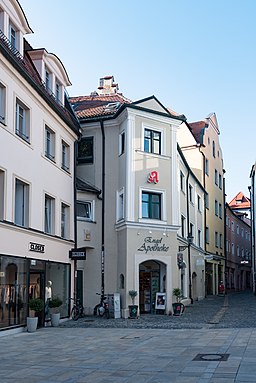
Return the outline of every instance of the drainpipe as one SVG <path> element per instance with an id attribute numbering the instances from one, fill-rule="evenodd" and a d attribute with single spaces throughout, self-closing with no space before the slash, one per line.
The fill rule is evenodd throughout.
<path id="1" fill-rule="evenodd" d="M 224 176 L 225 172 L 224 168 L 223 171 L 223 197 L 224 215 L 224 233 L 223 246 L 224 252 L 223 250 L 224 256 L 224 281 L 225 285 L 224 294 L 227 294 L 227 260 L 226 245 L 226 241 L 227 237 L 226 232 L 226 181 Z"/>
<path id="2" fill-rule="evenodd" d="M 77 189 L 76 185 L 77 171 L 77 159 L 78 147 L 78 143 L 80 140 L 81 136 L 81 132 L 79 130 L 79 138 L 74 143 L 74 172 L 73 170 L 74 176 L 73 188 L 74 198 L 74 248 L 77 248 Z M 74 302 L 76 301 L 77 295 L 77 260 L 74 260 L 74 290 L 73 297 L 75 301 Z"/>
<path id="3" fill-rule="evenodd" d="M 193 304 L 192 291 L 192 286 L 191 267 L 191 243 L 192 233 L 190 233 L 190 223 L 189 204 L 189 181 L 190 169 L 186 169 L 188 170 L 186 181 L 187 200 L 187 229 L 188 237 L 187 235 L 188 245 L 188 260 L 189 278 L 189 296 L 191 303 L 192 304 Z"/>
<path id="4" fill-rule="evenodd" d="M 100 120 L 100 124 L 102 136 L 102 217 L 101 236 L 102 240 L 101 245 L 101 298 L 105 297 L 104 296 L 105 290 L 105 135 L 104 124 L 103 120 Z"/>

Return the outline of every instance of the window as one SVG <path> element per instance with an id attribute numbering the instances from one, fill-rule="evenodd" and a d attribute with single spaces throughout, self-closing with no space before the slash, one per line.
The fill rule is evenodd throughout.
<path id="1" fill-rule="evenodd" d="M 180 171 L 180 187 L 181 191 L 184 191 L 184 178 L 185 178 L 183 173 L 184 172 Z"/>
<path id="2" fill-rule="evenodd" d="M 54 234 L 55 215 L 55 199 L 47 195 L 45 195 L 45 232 L 49 234 Z"/>
<path id="3" fill-rule="evenodd" d="M 48 69 L 46 67 L 45 74 L 45 85 L 47 90 L 51 92 L 52 88 L 51 90 L 51 75 Z"/>
<path id="4" fill-rule="evenodd" d="M 216 199 L 215 202 L 215 215 L 218 216 L 218 203 Z"/>
<path id="5" fill-rule="evenodd" d="M 29 110 L 21 101 L 17 100 L 16 103 L 16 134 L 26 141 L 29 141 Z"/>
<path id="6" fill-rule="evenodd" d="M 205 174 L 208 175 L 209 175 L 209 162 L 207 158 L 205 158 Z"/>
<path id="7" fill-rule="evenodd" d="M 205 208 L 209 209 L 209 196 L 207 192 L 205 195 Z"/>
<path id="8" fill-rule="evenodd" d="M 194 236 L 194 226 L 191 222 L 190 225 L 190 229 L 189 233 L 193 238 Z"/>
<path id="9" fill-rule="evenodd" d="M 6 89 L 4 85 L 0 83 L 0 123 L 6 124 Z"/>
<path id="10" fill-rule="evenodd" d="M 53 161 L 55 158 L 55 133 L 47 126 L 45 126 L 45 156 L 51 160 Z"/>
<path id="11" fill-rule="evenodd" d="M 201 230 L 198 229 L 198 247 L 201 247 Z"/>
<path id="12" fill-rule="evenodd" d="M 10 23 L 9 30 L 9 39 L 12 47 L 17 49 L 17 36 L 15 28 Z"/>
<path id="13" fill-rule="evenodd" d="M 4 218 L 4 194 L 5 188 L 5 173 L 4 171 L 0 169 L 0 220 L 3 220 Z"/>
<path id="14" fill-rule="evenodd" d="M 144 151 L 149 153 L 160 154 L 161 154 L 161 133 L 153 130 L 145 129 L 144 132 Z"/>
<path id="15" fill-rule="evenodd" d="M 61 87 L 59 83 L 57 82 L 56 81 L 55 88 L 55 95 L 57 102 L 61 103 Z"/>
<path id="16" fill-rule="evenodd" d="M 123 189 L 117 193 L 117 221 L 123 219 L 124 219 L 124 189 Z"/>
<path id="17" fill-rule="evenodd" d="M 81 140 L 78 144 L 78 163 L 87 163 L 92 164 L 93 162 L 93 137 L 85 137 L 81 139 Z"/>
<path id="18" fill-rule="evenodd" d="M 68 171 L 69 171 L 70 165 L 70 148 L 68 144 L 66 144 L 62 139 L 62 165 L 61 165 L 63 170 Z"/>
<path id="19" fill-rule="evenodd" d="M 92 202 L 88 202 L 88 201 L 83 202 L 79 201 L 78 203 L 77 201 L 76 207 L 77 211 L 77 215 L 78 219 L 82 220 L 86 220 L 91 221 L 93 220 L 93 215 Z"/>
<path id="20" fill-rule="evenodd" d="M 239 236 L 239 225 L 237 225 L 237 233 Z"/>
<path id="21" fill-rule="evenodd" d="M 209 227 L 206 227 L 205 234 L 206 243 L 209 244 Z"/>
<path id="22" fill-rule="evenodd" d="M 186 220 L 184 216 L 182 214 L 181 216 L 181 236 L 184 237 L 185 237 L 185 224 Z"/>
<path id="23" fill-rule="evenodd" d="M 119 155 L 122 155 L 125 151 L 125 132 L 122 132 L 119 136 Z"/>
<path id="24" fill-rule="evenodd" d="M 161 220 L 161 194 L 148 192 L 142 192 L 142 218 L 146 218 L 155 219 Z"/>
<path id="25" fill-rule="evenodd" d="M 222 177 L 220 173 L 219 176 L 219 188 L 222 189 Z"/>
<path id="26" fill-rule="evenodd" d="M 198 194 L 197 196 L 197 199 L 198 211 L 201 212 L 201 198 Z"/>
<path id="27" fill-rule="evenodd" d="M 241 257 L 244 258 L 244 248 L 242 248 L 241 251 Z"/>
<path id="28" fill-rule="evenodd" d="M 234 231 L 234 223 L 235 222 L 231 221 L 231 229 L 233 233 Z"/>
<path id="29" fill-rule="evenodd" d="M 22 226 L 24 227 L 28 227 L 29 223 L 29 185 L 17 179 L 16 178 L 15 185 L 15 218 L 14 220 L 16 225 Z"/>
<path id="30" fill-rule="evenodd" d="M 244 230 L 245 229 L 241 228 L 241 233 L 242 239 L 244 236 Z"/>
<path id="31" fill-rule="evenodd" d="M 215 168 L 215 185 L 218 185 L 218 172 Z"/>
<path id="32" fill-rule="evenodd" d="M 218 247 L 219 246 L 218 239 L 218 232 L 215 232 L 215 247 Z"/>
<path id="33" fill-rule="evenodd" d="M 212 152 L 214 159 L 216 156 L 216 150 L 215 145 L 215 141 L 213 141 L 212 144 Z"/>
<path id="34" fill-rule="evenodd" d="M 219 235 L 219 245 L 222 250 L 223 246 L 222 241 L 223 243 L 222 237 L 223 239 L 221 232 Z"/>
<path id="35" fill-rule="evenodd" d="M 219 204 L 219 218 L 222 219 L 222 204 Z"/>
<path id="36" fill-rule="evenodd" d="M 69 206 L 63 203 L 61 203 L 61 237 L 67 239 L 69 238 L 69 222 L 70 210 Z"/>
<path id="37" fill-rule="evenodd" d="M 232 255 L 234 255 L 234 244 L 233 242 L 231 246 L 232 250 Z"/>
<path id="38" fill-rule="evenodd" d="M 193 188 L 190 184 L 189 186 L 189 200 L 192 204 L 193 202 Z"/>
<path id="39" fill-rule="evenodd" d="M 239 258 L 240 254 L 240 250 L 238 244 L 237 246 L 237 255 Z"/>

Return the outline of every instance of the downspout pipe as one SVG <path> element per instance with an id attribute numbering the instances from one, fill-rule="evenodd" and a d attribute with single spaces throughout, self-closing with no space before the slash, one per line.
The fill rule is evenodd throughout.
<path id="1" fill-rule="evenodd" d="M 187 171 L 188 171 L 186 179 L 187 200 L 187 224 L 188 242 L 188 260 L 189 278 L 189 298 L 191 302 L 191 304 L 193 304 L 192 291 L 192 285 L 191 266 L 191 245 L 190 240 L 192 240 L 188 237 L 191 237 L 192 233 L 190 233 L 190 223 L 189 204 L 189 180 L 190 170 L 188 167 Z"/>
<path id="2" fill-rule="evenodd" d="M 102 199 L 102 218 L 101 223 L 102 221 L 101 230 L 101 299 L 103 299 L 105 292 L 105 136 L 104 121 L 100 119 L 100 123 L 102 138 Z"/>

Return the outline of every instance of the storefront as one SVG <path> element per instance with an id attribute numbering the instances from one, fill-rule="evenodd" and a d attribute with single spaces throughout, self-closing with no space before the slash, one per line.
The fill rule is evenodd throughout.
<path id="1" fill-rule="evenodd" d="M 71 274 L 71 265 L 64 263 L 19 257 L 4 255 L 0 255 L 0 330 L 26 325 L 26 318 L 29 314 L 28 303 L 30 298 L 41 298 L 45 304 L 44 310 L 39 319 L 39 325 L 43 326 L 45 321 L 51 319 L 47 302 L 49 298 L 58 297 L 63 301 L 61 308 L 60 306 L 61 318 L 68 317 L 69 313 L 69 305 Z"/>

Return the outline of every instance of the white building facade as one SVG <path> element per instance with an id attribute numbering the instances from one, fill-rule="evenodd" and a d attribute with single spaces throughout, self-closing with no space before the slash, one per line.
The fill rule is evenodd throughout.
<path id="1" fill-rule="evenodd" d="M 0 153 L 0 291 L 1 295 L 0 310 L 0 329 L 26 326 L 29 299 L 38 297 L 46 302 L 45 289 L 48 281 L 52 281 L 52 296 L 57 296 L 62 299 L 61 315 L 66 318 L 69 314 L 69 299 L 73 281 L 73 271 L 72 262 L 69 257 L 69 251 L 75 244 L 74 205 L 74 146 L 79 133 L 79 125 L 64 94 L 64 88 L 70 84 L 67 74 L 60 60 L 54 55 L 43 49 L 35 50 L 24 40 L 24 34 L 32 33 L 19 2 L 14 1 L 0 0 Z M 40 318 L 41 325 L 50 317 L 45 303 L 45 309 Z M 47 82 L 49 77 L 52 83 Z"/>

